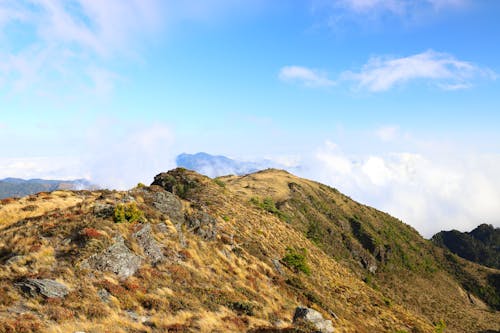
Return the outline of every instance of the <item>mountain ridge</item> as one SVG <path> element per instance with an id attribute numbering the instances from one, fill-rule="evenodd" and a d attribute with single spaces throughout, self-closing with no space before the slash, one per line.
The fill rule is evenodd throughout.
<path id="1" fill-rule="evenodd" d="M 295 306 L 312 307 L 332 321 L 336 332 L 433 332 L 447 325 L 451 332 L 483 332 L 500 329 L 499 314 L 472 292 L 466 289 L 448 267 L 446 252 L 421 237 L 415 230 L 384 213 L 355 202 L 331 187 L 297 177 L 285 171 L 267 170 L 244 176 L 230 176 L 213 179 L 179 168 L 156 176 L 151 186 L 139 186 L 128 191 L 57 191 L 18 199 L 0 206 L 0 278 L 0 317 L 9 326 L 21 325 L 21 319 L 48 332 L 67 331 L 101 331 L 106 327 L 113 327 L 115 331 L 240 332 L 252 330 L 256 332 L 311 332 L 294 326 L 292 319 Z M 52 301 L 23 293 L 16 284 L 31 284 L 30 279 L 55 280 L 71 288 L 68 296 Z M 451 255 L 456 267 L 478 280 L 474 285 L 484 285 L 485 274 L 497 274 L 498 270 L 484 268 Z M 126 267 L 117 264 L 111 255 L 118 248 L 132 258 L 145 258 L 138 263 L 133 259 Z M 23 315 L 11 313 L 21 306 L 28 306 Z"/>
<path id="2" fill-rule="evenodd" d="M 500 228 L 496 228 L 492 225 L 486 224 L 482 224 L 469 232 L 461 232 L 457 230 L 445 231 L 441 231 L 432 237 L 432 241 L 439 246 L 447 249 L 463 258 L 489 267 L 500 269 Z"/>

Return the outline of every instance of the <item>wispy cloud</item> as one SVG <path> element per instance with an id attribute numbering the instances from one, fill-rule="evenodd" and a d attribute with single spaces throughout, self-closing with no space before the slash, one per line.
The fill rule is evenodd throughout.
<path id="1" fill-rule="evenodd" d="M 321 71 L 300 66 L 286 66 L 281 69 L 279 73 L 279 77 L 282 81 L 292 83 L 296 83 L 301 84 L 308 87 L 324 87 L 331 86 L 335 85 L 335 82 L 329 79 L 326 73 Z"/>
<path id="2" fill-rule="evenodd" d="M 481 80 L 493 80 L 497 79 L 497 74 L 487 67 L 481 67 L 470 62 L 459 60 L 449 54 L 429 50 L 421 53 L 405 57 L 378 56 L 370 58 L 366 64 L 358 71 L 343 71 L 336 80 L 329 78 L 324 72 L 310 69 L 306 67 L 294 66 L 283 67 L 280 72 L 279 77 L 282 81 L 302 83 L 306 86 L 313 87 L 331 86 L 337 84 L 341 85 L 350 82 L 354 84 L 352 88 L 357 91 L 384 92 L 396 87 L 419 81 L 432 85 L 440 89 L 451 91 L 471 88 Z"/>
<path id="3" fill-rule="evenodd" d="M 410 11 L 427 7 L 436 10 L 441 9 L 462 7 L 468 3 L 468 0 L 421 0 L 417 1 L 413 0 L 334 0 L 330 3 L 337 8 L 343 8 L 358 13 L 364 13 L 376 11 L 387 12 L 397 15 L 407 15 Z"/>
<path id="4" fill-rule="evenodd" d="M 168 29 L 174 23 L 185 20 L 204 20 L 237 8 L 257 6 L 255 3 L 247 5 L 240 1 L 222 0 L 210 0 L 206 1 L 188 0 L 184 1 L 138 0 L 0 0 L 0 88 L 17 91 L 52 85 L 56 82 L 61 86 L 89 87 L 89 83 L 94 84 L 88 90 L 99 94 L 112 92 L 116 82 L 115 63 L 125 61 L 135 63 L 144 61 L 146 49 L 165 36 Z M 23 31 L 30 33 L 29 38 L 20 38 L 8 33 L 9 29 Z"/>
<path id="5" fill-rule="evenodd" d="M 359 72 L 347 71 L 341 74 L 341 79 L 355 82 L 357 88 L 375 92 L 386 91 L 396 86 L 404 84 L 411 81 L 422 80 L 432 83 L 437 86 L 446 90 L 454 90 L 467 88 L 471 87 L 474 81 L 481 78 L 492 79 L 496 78 L 495 73 L 489 69 L 480 67 L 466 61 L 458 60 L 449 54 L 436 52 L 432 50 L 429 50 L 424 52 L 406 57 L 397 58 L 383 57 L 372 57 L 363 67 Z"/>
<path id="6" fill-rule="evenodd" d="M 391 126 L 387 125 L 389 126 L 383 126 L 377 129 L 376 128 L 375 134 L 380 140 L 388 142 L 394 140 L 399 136 L 400 132 L 399 126 Z"/>
<path id="7" fill-rule="evenodd" d="M 442 12 L 466 8 L 472 0 L 375 0 L 317 0 L 313 2 L 318 12 L 324 11 L 326 6 L 329 17 L 329 25 L 333 28 L 340 28 L 342 22 L 353 21 L 363 24 L 370 22 L 383 20 L 389 17 L 395 17 L 401 19 L 405 24 L 416 20 L 420 20 L 429 15 L 436 15 Z"/>

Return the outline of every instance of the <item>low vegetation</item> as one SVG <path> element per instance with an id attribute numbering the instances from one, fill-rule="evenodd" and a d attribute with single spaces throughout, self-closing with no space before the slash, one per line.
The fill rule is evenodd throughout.
<path id="1" fill-rule="evenodd" d="M 117 223 L 127 223 L 142 222 L 144 218 L 144 213 L 139 209 L 137 207 L 136 203 L 132 202 L 133 203 L 119 204 L 115 207 L 114 214 L 114 221 Z"/>
<path id="2" fill-rule="evenodd" d="M 441 319 L 447 324 L 446 332 L 466 333 L 500 329 L 499 315 L 471 292 L 467 293 L 451 268 L 446 268 L 447 252 L 422 239 L 414 230 L 386 214 L 356 203 L 331 188 L 274 169 L 242 177 L 221 177 L 224 188 L 211 179 L 183 169 L 177 169 L 156 177 L 153 186 L 138 186 L 129 191 L 53 192 L 10 201 L 0 205 L 0 332 L 107 332 L 192 332 L 311 332 L 292 321 L 295 308 L 300 305 L 315 309 L 340 332 L 405 332 L 420 333 L 435 332 Z M 66 296 L 49 297 L 21 288 L 22 284 L 30 280 L 49 281 L 68 287 Z M 469 263 L 455 256 L 457 268 L 475 278 L 474 285 L 493 285 L 487 278 L 499 271 Z M 424 267 L 434 267 L 434 272 L 427 271 Z M 37 208 L 22 209 L 30 205 Z"/>

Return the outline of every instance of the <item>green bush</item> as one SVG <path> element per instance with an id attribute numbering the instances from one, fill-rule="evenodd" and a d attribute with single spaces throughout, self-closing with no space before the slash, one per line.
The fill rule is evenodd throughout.
<path id="1" fill-rule="evenodd" d="M 291 221 L 290 220 L 290 217 L 285 213 L 281 211 L 277 208 L 275 203 L 272 198 L 268 197 L 264 198 L 262 201 L 258 198 L 253 196 L 250 200 L 251 203 L 266 211 L 275 215 L 281 219 L 287 222 Z"/>
<path id="2" fill-rule="evenodd" d="M 141 210 L 137 208 L 137 206 L 134 202 L 132 203 L 123 204 L 119 204 L 115 207 L 114 214 L 114 219 L 115 223 L 122 223 L 126 222 L 129 223 L 138 222 L 142 222 L 145 214 Z"/>
<path id="3" fill-rule="evenodd" d="M 444 320 L 441 319 L 437 324 L 436 322 L 434 329 L 435 329 L 435 333 L 443 333 L 445 331 L 446 325 L 444 321 Z"/>
<path id="4" fill-rule="evenodd" d="M 306 261 L 307 252 L 305 248 L 298 250 L 290 248 L 287 248 L 287 254 L 282 258 L 282 262 L 287 266 L 297 272 L 300 271 L 307 275 L 311 275 L 311 271 Z"/>
<path id="5" fill-rule="evenodd" d="M 214 179 L 214 181 L 213 179 L 214 183 L 223 188 L 225 188 L 226 185 L 225 182 L 219 179 Z"/>

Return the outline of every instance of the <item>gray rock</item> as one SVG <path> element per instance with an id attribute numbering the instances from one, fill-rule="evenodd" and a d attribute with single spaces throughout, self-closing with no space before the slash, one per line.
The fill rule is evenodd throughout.
<path id="1" fill-rule="evenodd" d="M 142 263 L 142 259 L 130 250 L 124 243 L 124 240 L 121 236 L 116 238 L 116 242 L 111 246 L 100 253 L 93 255 L 84 261 L 81 265 L 82 268 L 89 268 L 101 271 L 106 271 L 115 273 L 121 278 L 126 278 L 134 274 L 138 269 Z"/>
<path id="2" fill-rule="evenodd" d="M 157 209 L 162 213 L 168 216 L 172 222 L 177 223 L 184 223 L 184 216 L 182 202 L 173 194 L 164 190 L 161 190 L 157 192 L 148 192 L 147 196 L 151 201 L 153 206 Z"/>
<path id="3" fill-rule="evenodd" d="M 93 209 L 93 212 L 96 217 L 102 218 L 106 218 L 110 217 L 114 215 L 114 206 L 110 204 L 96 203 Z"/>
<path id="4" fill-rule="evenodd" d="M 148 223 L 143 226 L 141 230 L 137 231 L 133 236 L 137 241 L 137 242 L 142 248 L 146 256 L 152 264 L 156 264 L 166 259 L 159 244 L 153 237 L 152 232 L 151 225 Z"/>
<path id="5" fill-rule="evenodd" d="M 22 255 L 15 255 L 11 257 L 4 263 L 7 265 L 17 264 L 21 262 L 26 259 L 26 256 Z"/>
<path id="6" fill-rule="evenodd" d="M 187 216 L 186 224 L 189 230 L 199 236 L 206 240 L 214 240 L 217 235 L 217 222 L 215 218 L 204 212 L 199 212 Z"/>
<path id="7" fill-rule="evenodd" d="M 137 322 L 144 323 L 150 319 L 150 318 L 145 316 L 141 316 L 135 312 L 130 310 L 126 310 L 125 313 L 133 320 Z"/>
<path id="8" fill-rule="evenodd" d="M 106 289 L 102 288 L 98 290 L 97 293 L 99 297 L 103 302 L 108 303 L 111 296 L 111 295 Z"/>
<path id="9" fill-rule="evenodd" d="M 293 319 L 293 323 L 295 324 L 300 322 L 304 322 L 312 324 L 314 326 L 318 333 L 333 333 L 334 329 L 331 320 L 325 320 L 321 314 L 317 311 L 310 308 L 302 307 L 297 307 Z"/>
<path id="10" fill-rule="evenodd" d="M 28 279 L 24 281 L 16 284 L 18 286 L 26 293 L 33 297 L 40 295 L 49 298 L 63 298 L 69 293 L 69 289 L 64 285 L 60 283 L 53 280 L 47 279 Z"/>
<path id="11" fill-rule="evenodd" d="M 281 264 L 278 259 L 272 259 L 272 262 L 277 272 L 281 275 L 285 275 L 285 274 L 282 268 Z"/>
<path id="12" fill-rule="evenodd" d="M 170 232 L 166 224 L 164 223 L 159 223 L 155 225 L 155 231 L 161 233 L 166 234 L 164 235 L 170 234 Z"/>

